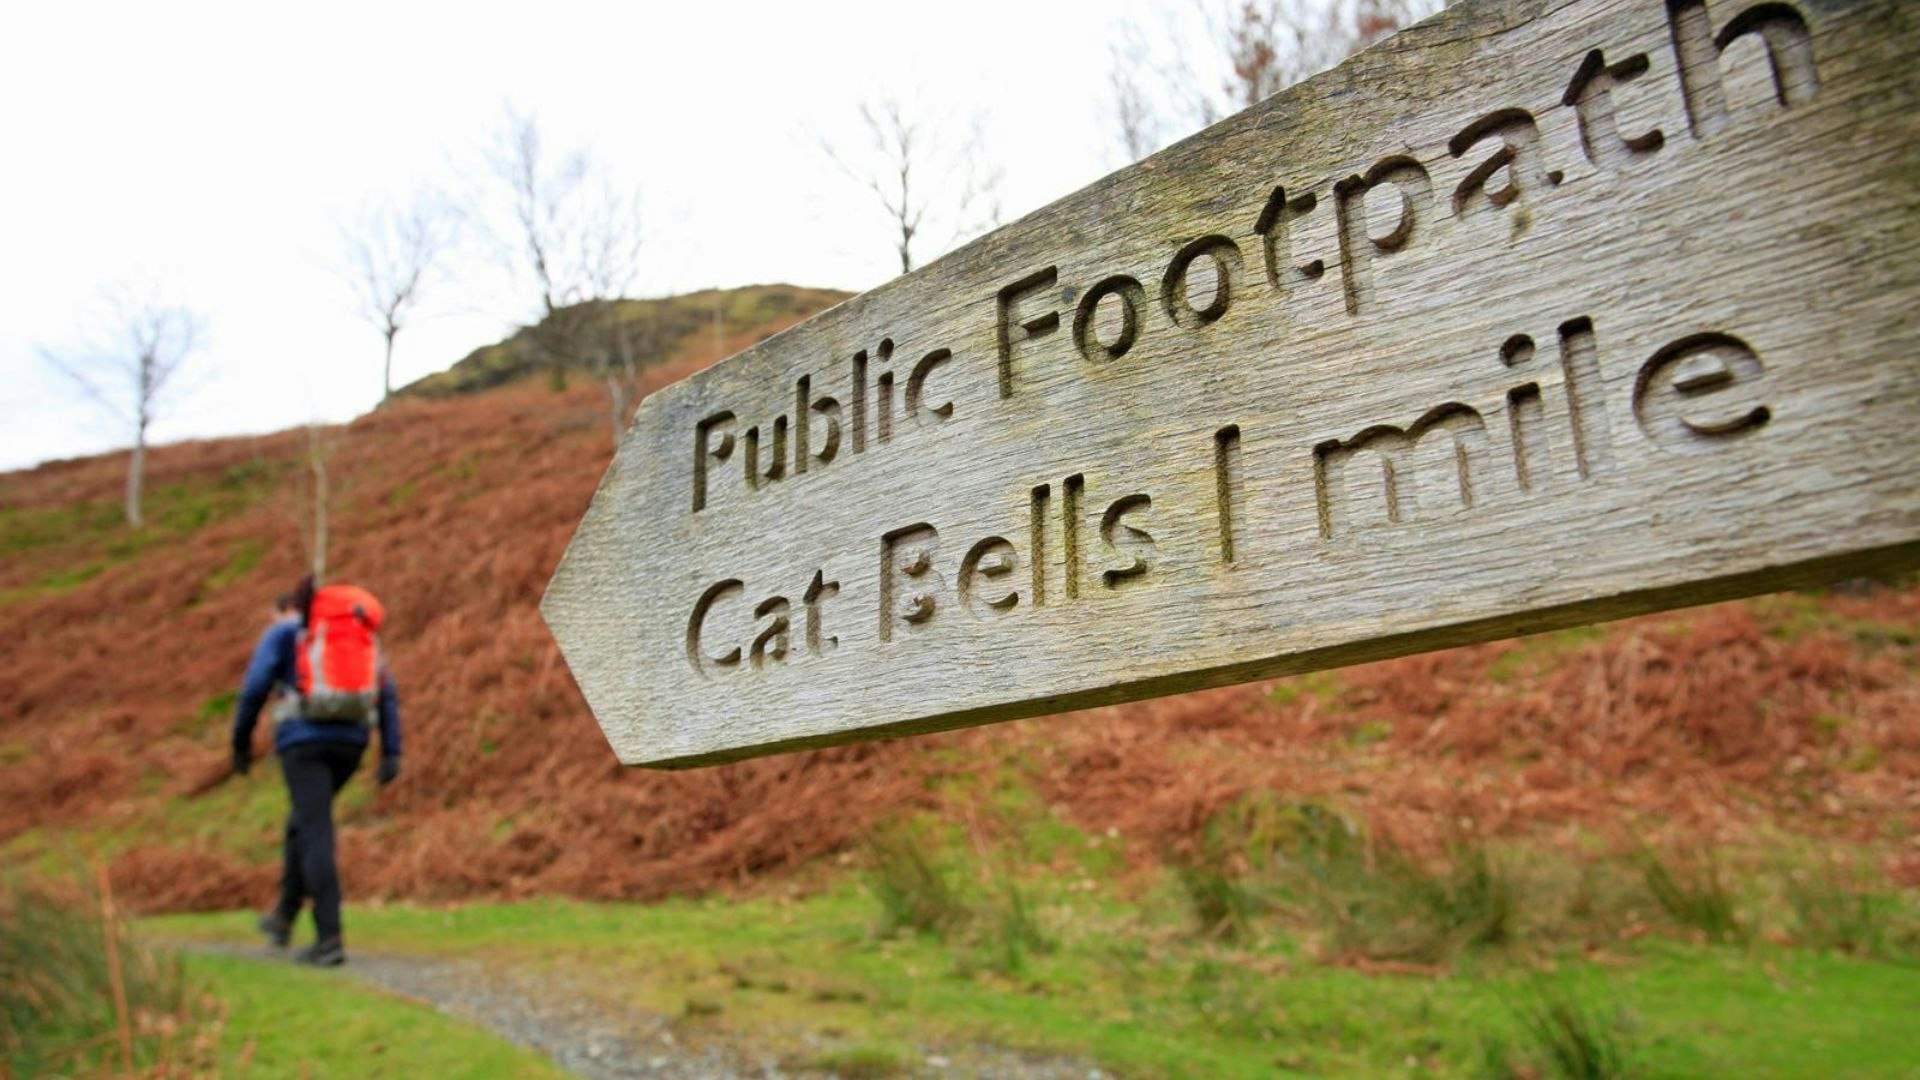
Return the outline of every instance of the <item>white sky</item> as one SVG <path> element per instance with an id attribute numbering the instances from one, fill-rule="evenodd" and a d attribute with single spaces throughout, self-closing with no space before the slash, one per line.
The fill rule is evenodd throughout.
<path id="1" fill-rule="evenodd" d="M 422 184 L 452 185 L 509 102 L 538 114 L 552 144 L 583 144 L 644 193 L 650 238 L 640 295 L 777 281 L 865 290 L 890 277 L 892 257 L 881 211 L 817 151 L 817 136 L 856 137 L 858 101 L 885 91 L 919 99 L 928 113 L 980 111 L 991 151 L 1004 167 L 1007 220 L 1082 187 L 1118 165 L 1107 106 L 1109 47 L 1123 18 L 1165 21 L 1161 11 L 1097 0 L 942 3 L 403 3 L 31 3 L 10 5 L 0 49 L 0 130 L 8 161 L 0 174 L 0 469 L 125 445 L 128 435 L 40 360 L 35 346 L 75 342 L 104 282 L 152 279 L 207 318 L 209 343 L 152 435 L 158 441 L 282 428 L 314 418 L 347 419 L 378 400 L 380 340 L 355 314 L 339 265 L 338 222 L 380 195 L 404 196 Z M 395 385 L 450 365 L 473 347 L 498 339 L 521 314 L 472 267 L 468 282 L 423 297 L 423 319 L 399 336 Z"/>

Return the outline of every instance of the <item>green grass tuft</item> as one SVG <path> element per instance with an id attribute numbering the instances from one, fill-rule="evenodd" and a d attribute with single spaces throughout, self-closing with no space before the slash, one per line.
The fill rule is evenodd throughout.
<path id="1" fill-rule="evenodd" d="M 1027 895 L 1012 874 L 1001 876 L 989 918 L 982 921 L 981 943 L 987 955 L 986 968 L 1002 975 L 1015 976 L 1026 972 L 1030 958 L 1054 952 L 1057 943 L 1044 929 Z"/>
<path id="2" fill-rule="evenodd" d="M 175 956 L 143 946 L 90 885 L 83 883 L 56 892 L 42 885 L 14 882 L 0 898 L 0 1055 L 0 1074 L 26 1076 L 117 1072 L 122 1062 L 122 1030 L 136 1069 L 145 1069 L 164 1059 L 190 1066 L 195 1036 L 215 1019 L 192 988 Z"/>
<path id="3" fill-rule="evenodd" d="M 50 573 L 30 584 L 8 589 L 0 589 L 0 605 L 18 601 L 56 595 L 72 590 L 92 580 L 108 568 L 106 563 L 96 561 Z"/>
<path id="4" fill-rule="evenodd" d="M 254 570 L 259 564 L 266 551 L 265 545 L 257 539 L 243 539 L 234 546 L 233 552 L 226 563 L 207 577 L 198 590 L 197 600 L 229 588 Z"/>
<path id="5" fill-rule="evenodd" d="M 938 841 L 929 828 L 905 820 L 877 829 L 864 838 L 869 861 L 866 885 L 881 907 L 881 919 L 875 933 L 883 937 L 906 931 L 943 935 L 964 925 L 972 915 L 959 893 L 950 872 L 938 858 Z"/>
<path id="6" fill-rule="evenodd" d="M 1485 676 L 1494 683 L 1504 684 L 1543 663 L 1604 640 L 1606 631 L 1604 626 L 1588 625 L 1524 637 L 1514 642 L 1488 665 Z"/>
<path id="7" fill-rule="evenodd" d="M 1792 914 L 1792 937 L 1802 945 L 1865 957 L 1900 959 L 1910 957 L 1920 935 L 1907 919 L 1908 913 L 1897 894 L 1884 889 L 1874 877 L 1841 859 L 1827 857 L 1814 866 L 1790 870 L 1784 875 L 1783 892 Z"/>
<path id="8" fill-rule="evenodd" d="M 881 1080 L 892 1077 L 912 1075 L 921 1063 L 919 1055 L 906 1046 L 890 1042 L 866 1042 L 822 1052 L 804 1062 L 802 1067 L 838 1076 L 846 1080 Z"/>
<path id="9" fill-rule="evenodd" d="M 1329 818 L 1321 827 L 1301 834 L 1278 865 L 1281 894 L 1321 928 L 1331 954 L 1427 964 L 1443 963 L 1464 948 L 1504 945 L 1516 935 L 1521 891 L 1511 869 L 1479 842 L 1458 843 L 1446 861 L 1431 865 L 1383 837 L 1367 838 L 1343 820 Z"/>
<path id="10" fill-rule="evenodd" d="M 1614 1080 L 1634 1075 L 1632 1028 L 1623 1012 L 1586 1003 L 1568 989 L 1535 980 L 1528 995 L 1514 1008 L 1527 1051 L 1523 1056 L 1526 1068 L 1512 1061 L 1502 1042 L 1489 1042 L 1488 1071 L 1498 1077 L 1548 1076 L 1569 1080 Z"/>
<path id="11" fill-rule="evenodd" d="M 1383 837 L 1369 837 L 1343 815 L 1314 804 L 1285 804 L 1265 792 L 1232 803 L 1210 821 L 1192 850 L 1171 857 L 1175 878 L 1203 937 L 1239 944 L 1257 941 L 1267 915 L 1279 911 L 1317 930 L 1329 956 L 1435 964 L 1467 948 L 1504 945 L 1517 937 L 1522 890 L 1512 869 L 1479 842 L 1462 842 L 1443 861 L 1424 861 Z"/>
<path id="12" fill-rule="evenodd" d="M 1743 943 L 1749 936 L 1749 926 L 1739 917 L 1737 896 L 1717 855 L 1711 850 L 1677 854 L 1665 859 L 1652 849 L 1643 849 L 1637 857 L 1643 881 L 1648 891 L 1663 911 L 1679 925 L 1700 931 L 1711 944 Z"/>
<path id="13" fill-rule="evenodd" d="M 1226 860 L 1217 858 L 1203 848 L 1197 857 L 1175 860 L 1174 869 L 1200 933 L 1204 936 L 1230 942 L 1244 941 L 1253 937 L 1253 916 L 1266 907 L 1266 902 L 1245 875 Z"/>

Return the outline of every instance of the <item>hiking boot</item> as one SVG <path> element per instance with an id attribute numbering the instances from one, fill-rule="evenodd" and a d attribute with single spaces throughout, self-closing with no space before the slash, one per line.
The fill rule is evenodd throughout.
<path id="1" fill-rule="evenodd" d="M 332 967 L 344 965 L 346 958 L 342 939 L 337 937 L 318 940 L 312 945 L 298 952 L 295 957 L 297 963 L 319 967 Z"/>
<path id="2" fill-rule="evenodd" d="M 257 924 L 259 929 L 267 938 L 270 944 L 276 948 L 285 948 L 289 945 L 293 922 L 291 918 L 275 910 L 261 916 Z"/>

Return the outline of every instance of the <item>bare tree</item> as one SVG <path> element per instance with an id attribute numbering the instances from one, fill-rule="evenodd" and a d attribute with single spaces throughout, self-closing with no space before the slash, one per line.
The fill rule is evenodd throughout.
<path id="1" fill-rule="evenodd" d="M 582 368 L 594 375 L 607 395 L 614 443 L 624 430 L 641 342 L 622 318 L 620 301 L 633 288 L 640 270 L 644 234 L 638 190 L 620 184 L 582 149 L 555 154 L 549 147 L 535 117 L 509 109 L 485 154 L 496 211 L 485 215 L 505 265 L 537 300 L 529 336 L 559 381 L 568 367 Z"/>
<path id="2" fill-rule="evenodd" d="M 396 336 L 408 324 L 422 288 L 427 286 L 452 244 L 454 219 L 440 198 L 423 192 L 408 203 L 389 202 L 366 208 L 355 222 L 341 227 L 345 273 L 355 292 L 359 314 L 382 334 L 385 346 L 382 402 L 392 395 L 392 362 Z"/>
<path id="3" fill-rule="evenodd" d="M 148 431 L 165 403 L 170 386 L 201 343 L 204 331 L 202 318 L 188 308 L 162 301 L 155 290 L 118 286 L 105 290 L 95 329 L 84 335 L 80 344 L 62 348 L 39 347 L 43 360 L 70 379 L 95 403 L 131 429 L 132 442 L 125 496 L 125 518 L 131 527 L 143 525 L 142 505 Z"/>
<path id="4" fill-rule="evenodd" d="M 586 334 L 583 351 L 585 366 L 599 379 L 608 404 L 612 443 L 617 449 L 627 421 L 643 342 L 651 346 L 655 324 L 629 325 L 619 301 L 632 291 L 639 272 L 643 236 L 638 192 L 624 191 L 603 177 L 584 190 L 581 202 L 582 236 L 578 254 Z"/>
<path id="5" fill-rule="evenodd" d="M 538 299 L 537 325 L 578 299 L 570 294 L 578 287 L 571 278 L 565 253 L 579 230 L 572 211 L 588 170 L 584 153 L 565 153 L 556 161 L 548 149 L 536 117 L 509 108 L 485 152 L 495 194 L 505 196 L 505 215 L 486 214 L 487 223 L 499 244 L 507 270 L 529 282 Z"/>
<path id="6" fill-rule="evenodd" d="M 822 138 L 821 149 L 840 170 L 874 194 L 887 214 L 893 234 L 892 244 L 903 274 L 915 268 L 917 251 L 930 229 L 943 238 L 943 248 L 1000 223 L 998 193 L 1004 174 L 986 158 L 981 120 L 977 117 L 965 124 L 934 123 L 915 118 L 897 98 L 885 97 L 860 105 L 860 115 L 866 138 L 863 143 L 839 148 Z"/>
<path id="7" fill-rule="evenodd" d="M 1166 133 L 1195 130 L 1249 107 L 1379 41 L 1439 8 L 1442 0 L 1226 0 L 1219 7 L 1201 6 L 1204 40 L 1198 47 L 1189 44 L 1181 26 L 1172 22 L 1156 37 L 1170 46 L 1157 58 L 1138 25 L 1123 26 L 1121 39 L 1112 50 L 1113 120 L 1118 147 L 1134 161 L 1164 144 Z"/>

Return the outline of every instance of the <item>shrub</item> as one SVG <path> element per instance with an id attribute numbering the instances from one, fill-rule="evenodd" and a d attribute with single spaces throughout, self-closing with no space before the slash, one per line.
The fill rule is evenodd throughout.
<path id="1" fill-rule="evenodd" d="M 1431 867 L 1390 843 L 1378 842 L 1373 846 L 1370 876 L 1361 879 L 1374 898 L 1354 905 L 1363 918 L 1348 921 L 1351 948 L 1371 956 L 1428 963 L 1442 962 L 1463 948 L 1503 945 L 1515 936 L 1517 889 L 1508 869 L 1477 842 L 1457 845 L 1446 862 Z"/>
<path id="2" fill-rule="evenodd" d="M 1431 871 L 1402 855 L 1406 869 L 1403 874 L 1436 931 L 1450 948 L 1505 945 L 1515 938 L 1517 925 L 1518 888 L 1508 866 L 1497 860 L 1482 842 L 1463 842 L 1455 847 L 1447 864 L 1440 871 Z"/>
<path id="3" fill-rule="evenodd" d="M 1226 941 L 1244 941 L 1252 935 L 1252 916 L 1264 906 L 1244 872 L 1210 846 L 1203 843 L 1193 855 L 1175 859 L 1174 870 L 1201 934 Z"/>
<path id="4" fill-rule="evenodd" d="M 1383 837 L 1370 842 L 1343 830 L 1322 830 L 1284 866 L 1289 884 L 1312 916 L 1328 929 L 1333 952 L 1382 959 L 1438 964 L 1463 948 L 1505 944 L 1515 936 L 1519 890 L 1508 868 L 1477 841 L 1458 843 L 1444 863 L 1430 865 Z"/>
<path id="5" fill-rule="evenodd" d="M 218 1019 L 205 1003 L 197 1001 L 176 958 L 141 946 L 114 912 L 109 895 L 81 885 L 57 891 L 42 885 L 13 883 L 0 896 L 0 1055 L 0 1075 L 24 1076 L 124 1072 L 129 1061 L 136 1071 L 191 1072 L 210 1067 L 217 1047 Z"/>
<path id="6" fill-rule="evenodd" d="M 1175 860 L 1174 869 L 1201 931 L 1232 942 L 1250 938 L 1255 917 L 1278 903 L 1323 929 L 1330 952 L 1372 959 L 1437 963 L 1463 948 L 1505 944 L 1517 934 L 1519 890 L 1510 869 L 1480 842 L 1458 843 L 1443 862 L 1427 863 L 1386 838 L 1368 838 L 1352 821 L 1337 812 L 1309 803 L 1285 805 L 1263 794 L 1237 801 L 1211 819 L 1192 852 Z"/>
<path id="7" fill-rule="evenodd" d="M 1028 956 L 1053 952 L 1056 943 L 1044 931 L 1024 893 L 1010 873 L 1003 875 L 998 885 L 993 919 L 987 921 L 982 943 L 988 952 L 987 968 L 1003 975 L 1016 975 L 1025 970 Z"/>
<path id="8" fill-rule="evenodd" d="M 1581 941 L 1592 948 L 1613 941 L 1630 928 L 1646 921 L 1651 905 L 1636 862 L 1606 854 L 1588 853 L 1569 862 L 1554 861 L 1538 864 L 1532 880 L 1543 892 L 1550 893 L 1529 927 L 1546 940 Z"/>
<path id="9" fill-rule="evenodd" d="M 1513 1061 L 1512 1050 L 1498 1039 L 1487 1044 L 1486 1067 L 1490 1075 L 1503 1078 L 1544 1075 L 1572 1080 L 1612 1080 L 1633 1075 L 1631 1029 L 1623 1012 L 1583 1003 L 1572 992 L 1535 981 L 1527 998 L 1513 1006 L 1527 1051 L 1520 1056 L 1526 1068 Z"/>
<path id="10" fill-rule="evenodd" d="M 1653 899 L 1675 922 L 1701 932 L 1709 942 L 1718 944 L 1746 941 L 1748 928 L 1739 917 L 1737 898 L 1716 855 L 1710 850 L 1679 854 L 1668 860 L 1650 849 L 1643 849 L 1638 857 L 1642 878 Z"/>
<path id="11" fill-rule="evenodd" d="M 1252 936 L 1254 917 L 1272 906 L 1261 878 L 1270 877 L 1280 851 L 1296 844 L 1302 835 L 1319 831 L 1331 820 L 1345 826 L 1344 820 L 1312 804 L 1284 805 L 1264 791 L 1238 800 L 1216 813 L 1206 824 L 1191 850 L 1174 853 L 1169 859 L 1201 934 L 1226 941 L 1245 941 Z"/>
<path id="12" fill-rule="evenodd" d="M 971 913 L 955 887 L 948 872 L 933 853 L 935 843 L 926 830 L 902 821 L 871 831 L 863 840 L 869 857 L 868 885 L 881 907 L 881 921 L 875 932 L 886 937 L 904 930 L 942 935 L 966 923 Z"/>
<path id="13" fill-rule="evenodd" d="M 1829 857 L 1815 867 L 1793 869 L 1785 874 L 1783 892 L 1794 917 L 1793 937 L 1803 945 L 1863 956 L 1890 958 L 1898 956 L 1911 947 L 1911 931 L 1904 932 L 1897 924 L 1903 913 L 1896 895 L 1875 889 L 1876 880 L 1845 862 Z"/>
<path id="14" fill-rule="evenodd" d="M 1032 903 L 1010 867 L 995 870 L 984 888 L 968 893 L 963 886 L 969 868 L 941 858 L 939 838 L 926 823 L 898 821 L 871 832 L 863 839 L 869 858 L 867 884 L 882 909 L 876 933 L 884 938 L 905 930 L 945 937 L 965 929 L 966 954 L 959 963 L 962 971 L 984 968 L 1006 976 L 1023 972 L 1030 956 L 1052 952 L 1056 944 L 1043 928 Z"/>

